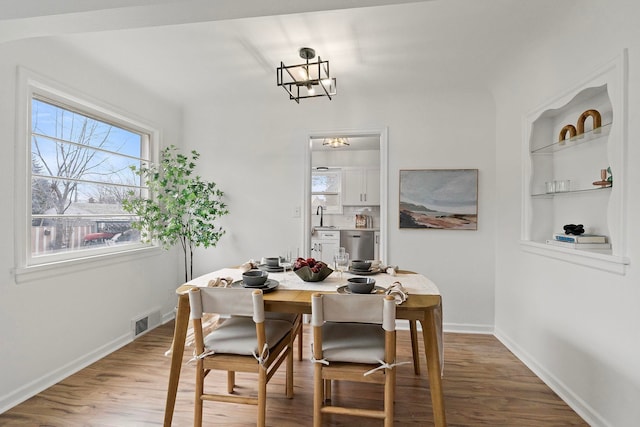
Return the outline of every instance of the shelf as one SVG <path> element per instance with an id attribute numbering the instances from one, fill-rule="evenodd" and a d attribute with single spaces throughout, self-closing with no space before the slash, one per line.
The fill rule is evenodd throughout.
<path id="1" fill-rule="evenodd" d="M 558 142 L 535 149 L 531 150 L 531 154 L 549 154 L 568 148 L 574 147 L 588 142 L 593 141 L 605 136 L 608 136 L 611 128 L 611 123 L 607 123 L 600 126 L 600 127 L 560 142 Z"/>
<path id="2" fill-rule="evenodd" d="M 523 165 L 522 186 L 521 250 L 559 261 L 624 275 L 630 262 L 628 256 L 627 204 L 628 194 L 625 169 L 627 165 L 627 138 L 625 130 L 628 124 L 626 100 L 627 88 L 627 54 L 626 49 L 621 55 L 603 65 L 578 84 L 532 111 L 525 117 L 522 144 Z M 584 223 L 586 228 L 608 236 L 613 247 L 609 250 L 576 249 L 549 245 L 545 241 L 564 225 L 576 222 Z M 590 110 L 599 111 L 602 122 L 601 126 L 559 142 L 559 134 L 570 123 L 580 122 Z M 616 189 L 590 184 L 602 181 L 602 168 L 613 171 Z M 550 181 L 562 184 L 571 191 L 545 192 Z M 597 120 L 589 120 L 594 126 Z M 566 186 L 568 180 L 572 186 Z"/>
<path id="3" fill-rule="evenodd" d="M 623 275 L 625 274 L 626 266 L 630 264 L 630 258 L 613 255 L 609 251 L 597 250 L 583 250 L 560 247 L 538 242 L 530 241 L 521 241 L 520 243 L 523 250 L 527 252 L 552 258 L 605 271 Z"/>
<path id="4" fill-rule="evenodd" d="M 612 186 L 602 187 L 584 189 L 567 191 L 550 193 L 546 193 L 532 194 L 531 197 L 534 198 L 550 198 L 558 196 L 562 196 L 579 193 L 591 193 L 604 191 L 611 190 Z"/>

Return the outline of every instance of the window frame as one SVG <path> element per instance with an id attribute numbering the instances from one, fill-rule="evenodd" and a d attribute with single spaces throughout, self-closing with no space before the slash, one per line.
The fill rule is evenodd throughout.
<path id="1" fill-rule="evenodd" d="M 31 206 L 32 174 L 31 170 L 32 128 L 32 117 L 31 112 L 33 99 L 43 100 L 58 106 L 142 135 L 147 137 L 146 145 L 148 161 L 157 164 L 159 152 L 160 132 L 154 127 L 137 118 L 134 114 L 124 111 L 28 70 L 18 67 L 15 153 L 16 159 L 14 204 L 15 208 L 14 228 L 15 256 L 15 283 L 49 275 L 51 269 L 62 268 L 85 268 L 87 263 L 98 263 L 100 266 L 125 259 L 130 260 L 135 253 L 145 254 L 160 250 L 158 244 L 141 242 L 122 246 L 111 246 L 71 251 L 43 256 L 33 257 L 31 245 L 31 227 L 32 221 Z"/>
<path id="2" fill-rule="evenodd" d="M 313 195 L 326 196 L 337 196 L 337 204 L 325 207 L 324 214 L 334 214 L 338 215 L 343 214 L 343 183 L 342 168 L 328 168 L 324 170 L 313 169 L 311 179 L 313 183 L 313 175 L 331 175 L 337 177 L 338 186 L 337 191 L 329 192 L 310 191 L 311 199 L 311 205 L 313 211 L 314 206 L 313 202 Z"/>

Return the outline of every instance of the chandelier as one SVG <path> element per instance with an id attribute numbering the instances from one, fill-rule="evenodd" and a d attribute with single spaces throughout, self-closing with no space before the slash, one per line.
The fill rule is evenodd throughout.
<path id="1" fill-rule="evenodd" d="M 309 62 L 316 57 L 315 49 L 304 47 L 299 50 L 300 57 L 306 61 L 305 63 L 296 65 L 285 66 L 283 62 L 277 69 L 277 85 L 283 87 L 289 95 L 289 99 L 295 100 L 298 104 L 300 99 L 314 97 L 327 96 L 330 100 L 336 93 L 336 79 L 331 77 L 329 71 L 329 61 L 322 61 L 319 56 L 316 62 Z"/>
<path id="2" fill-rule="evenodd" d="M 332 148 L 338 148 L 350 145 L 347 138 L 341 137 L 335 137 L 337 138 L 333 138 L 325 139 L 323 142 L 323 146 L 328 146 Z"/>

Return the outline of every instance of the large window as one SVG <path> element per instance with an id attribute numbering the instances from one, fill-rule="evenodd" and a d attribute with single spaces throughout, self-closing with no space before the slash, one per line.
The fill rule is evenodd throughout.
<path id="1" fill-rule="evenodd" d="M 30 101 L 28 118 L 30 145 L 26 160 L 31 164 L 27 169 L 27 212 L 25 258 L 21 264 L 25 267 L 47 264 L 52 262 L 87 258 L 102 254 L 126 251 L 142 246 L 139 231 L 132 229 L 133 216 L 122 209 L 122 201 L 131 192 L 146 195 L 147 190 L 131 169 L 151 162 L 151 132 L 137 126 L 119 114 L 110 115 L 106 110 L 93 108 L 90 104 L 83 105 L 76 99 L 69 99 L 33 88 L 29 92 Z"/>

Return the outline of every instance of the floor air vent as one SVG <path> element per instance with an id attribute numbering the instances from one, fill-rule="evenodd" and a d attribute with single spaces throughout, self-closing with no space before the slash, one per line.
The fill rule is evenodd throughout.
<path id="1" fill-rule="evenodd" d="M 160 325 L 161 316 L 160 315 L 160 311 L 159 309 L 140 316 L 133 319 L 131 323 L 133 339 Z"/>
<path id="2" fill-rule="evenodd" d="M 148 329 L 148 316 L 147 316 L 143 318 L 136 321 L 135 320 L 134 331 L 134 337 L 139 335 L 144 332 Z"/>

